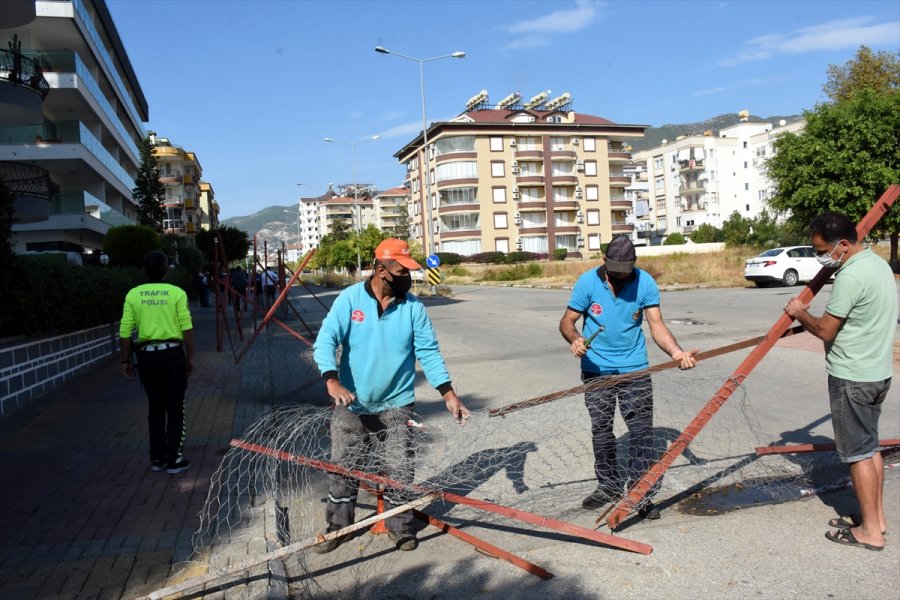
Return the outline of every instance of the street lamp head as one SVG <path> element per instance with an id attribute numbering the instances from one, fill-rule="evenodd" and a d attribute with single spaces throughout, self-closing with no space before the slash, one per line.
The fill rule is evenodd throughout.
<path id="1" fill-rule="evenodd" d="M 335 140 L 331 138 L 326 137 L 325 139 L 324 137 L 324 141 L 329 142 L 334 142 Z"/>
<path id="2" fill-rule="evenodd" d="M 467 54 L 463 51 L 456 51 L 451 54 L 451 57 L 456 58 L 464 58 Z"/>
<path id="3" fill-rule="evenodd" d="M 375 49 L 376 52 L 386 54 L 390 54 L 389 50 L 381 46 L 377 46 Z"/>
<path id="4" fill-rule="evenodd" d="M 380 138 L 381 136 L 379 135 L 375 135 L 370 139 L 375 140 L 381 139 Z"/>

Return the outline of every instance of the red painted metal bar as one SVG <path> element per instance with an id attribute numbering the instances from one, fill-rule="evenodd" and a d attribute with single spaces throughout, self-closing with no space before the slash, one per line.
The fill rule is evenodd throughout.
<path id="1" fill-rule="evenodd" d="M 834 451 L 836 447 L 834 443 L 820 443 L 816 444 L 797 444 L 778 446 L 757 447 L 755 451 L 758 456 L 778 454 L 805 453 L 823 451 Z M 879 448 L 887 448 L 900 446 L 900 439 L 883 439 L 878 442 Z"/>
<path id="2" fill-rule="evenodd" d="M 545 580 L 553 578 L 553 574 L 534 564 L 465 532 L 424 512 L 414 509 L 414 513 L 419 519 L 427 522 L 431 525 L 475 547 L 525 570 Z"/>
<path id="3" fill-rule="evenodd" d="M 309 252 L 304 259 L 301 266 L 299 267 L 263 319 L 257 326 L 252 335 L 235 359 L 235 364 L 239 364 L 243 357 L 272 318 L 279 305 L 287 295 L 292 285 L 299 277 L 305 267 L 316 251 L 314 247 Z"/>
<path id="4" fill-rule="evenodd" d="M 793 321 L 788 315 L 782 314 L 761 341 L 751 352 L 682 432 L 657 463 L 653 465 L 617 504 L 606 521 L 611 529 L 615 529 L 626 515 L 637 506 L 663 474 L 703 428 L 786 331 Z M 865 239 L 871 229 L 888 210 L 900 194 L 900 185 L 894 184 L 883 194 L 856 227 L 859 240 Z M 823 267 L 798 297 L 801 302 L 808 304 L 836 269 Z"/>
<path id="5" fill-rule="evenodd" d="M 233 439 L 231 446 L 318 469 L 324 471 L 355 478 L 372 483 L 381 484 L 397 488 L 406 488 L 424 494 L 435 496 L 447 501 L 472 507 L 486 512 L 490 512 L 539 526 L 551 529 L 607 545 L 642 554 L 650 554 L 653 548 L 649 545 L 574 525 L 569 523 L 481 500 L 474 499 L 446 492 L 435 491 L 416 485 L 408 485 L 386 477 L 349 469 L 327 462 L 272 449 L 262 445 Z"/>

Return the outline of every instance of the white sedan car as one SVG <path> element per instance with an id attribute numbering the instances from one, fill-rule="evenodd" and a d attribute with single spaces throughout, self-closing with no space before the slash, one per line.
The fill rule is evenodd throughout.
<path id="1" fill-rule="evenodd" d="M 769 283 L 780 282 L 787 286 L 793 286 L 802 281 L 810 281 L 821 270 L 821 264 L 817 261 L 815 250 L 810 246 L 792 246 L 770 249 L 753 258 L 745 260 L 744 278 L 753 282 L 759 287 L 766 287 Z"/>

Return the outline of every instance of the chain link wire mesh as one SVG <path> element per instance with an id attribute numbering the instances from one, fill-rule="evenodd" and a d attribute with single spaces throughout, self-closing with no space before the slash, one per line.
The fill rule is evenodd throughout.
<path id="1" fill-rule="evenodd" d="M 413 423 L 397 425 L 411 428 L 415 477 L 406 494 L 409 499 L 431 493 L 450 492 L 565 521 L 585 521 L 581 500 L 596 488 L 590 421 L 582 393 L 492 418 L 487 410 L 476 410 L 463 428 L 446 413 L 422 410 L 412 416 Z M 209 494 L 193 539 L 195 547 L 233 543 L 262 516 L 259 506 L 264 499 L 273 503 L 278 542 L 283 545 L 310 538 L 325 530 L 325 500 L 328 494 L 328 474 L 320 463 L 331 463 L 330 409 L 284 403 L 251 425 L 239 441 L 256 449 L 232 448 L 212 478 Z M 747 505 L 796 499 L 834 480 L 838 461 L 834 453 L 756 455 L 754 448 L 791 442 L 755 414 L 746 386 L 738 386 L 733 396 L 667 471 L 655 491 L 655 500 L 694 514 L 715 514 L 717 506 L 697 500 L 714 489 L 745 497 Z M 386 537 L 357 534 L 330 554 L 320 556 L 303 549 L 288 560 L 291 591 L 303 597 L 379 597 L 373 581 L 390 579 L 399 569 L 393 545 Z M 726 372 L 676 371 L 657 372 L 652 376 L 654 411 L 651 456 L 659 457 L 728 377 Z M 425 512 L 458 527 L 478 525 L 490 542 L 490 529 L 513 525 L 527 534 L 532 527 L 500 515 L 437 499 Z M 338 466 L 377 477 L 383 473 L 384 443 L 375 435 Z M 614 423 L 620 473 L 624 472 L 631 437 L 618 413 Z M 359 494 L 356 519 L 360 520 L 376 510 L 375 494 L 364 487 Z"/>

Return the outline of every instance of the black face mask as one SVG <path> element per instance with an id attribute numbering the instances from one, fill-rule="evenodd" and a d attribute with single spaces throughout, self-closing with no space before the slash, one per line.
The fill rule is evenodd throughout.
<path id="1" fill-rule="evenodd" d="M 392 275 L 392 280 L 384 279 L 383 281 L 387 284 L 391 291 L 391 295 L 396 298 L 404 295 L 411 289 L 412 279 L 410 274 L 404 275 Z"/>

